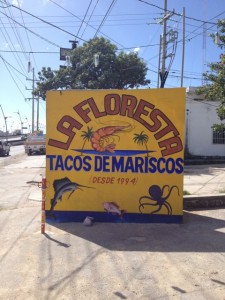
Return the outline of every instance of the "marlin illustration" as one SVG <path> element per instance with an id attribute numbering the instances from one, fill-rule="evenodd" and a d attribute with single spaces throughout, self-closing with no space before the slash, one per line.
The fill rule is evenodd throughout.
<path id="1" fill-rule="evenodd" d="M 62 197 L 66 192 L 70 192 L 70 193 L 67 199 L 68 200 L 73 193 L 78 189 L 81 189 L 82 191 L 81 187 L 92 188 L 87 186 L 81 185 L 75 182 L 71 182 L 66 176 L 65 178 L 54 180 L 53 185 L 55 193 L 53 199 L 51 199 L 51 205 L 50 212 L 54 212 L 53 211 L 58 201 L 62 201 Z"/>

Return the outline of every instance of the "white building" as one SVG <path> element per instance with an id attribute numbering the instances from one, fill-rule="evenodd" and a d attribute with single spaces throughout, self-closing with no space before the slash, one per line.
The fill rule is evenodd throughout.
<path id="1" fill-rule="evenodd" d="M 217 134 L 213 133 L 212 124 L 220 124 L 221 120 L 218 118 L 216 110 L 220 103 L 219 101 L 207 101 L 201 96 L 195 94 L 195 88 L 187 88 L 186 97 L 186 122 L 185 143 L 185 147 L 186 153 L 197 156 L 225 156 L 225 135 L 220 136 Z"/>

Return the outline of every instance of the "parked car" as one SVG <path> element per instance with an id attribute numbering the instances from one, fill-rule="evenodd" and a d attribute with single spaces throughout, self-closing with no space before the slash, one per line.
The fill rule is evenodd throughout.
<path id="1" fill-rule="evenodd" d="M 0 156 L 5 156 L 5 155 L 9 156 L 10 149 L 10 145 L 7 140 L 0 140 Z"/>
<path id="2" fill-rule="evenodd" d="M 27 140 L 27 136 L 29 135 L 25 134 L 21 136 L 21 140 L 23 141 Z"/>
<path id="3" fill-rule="evenodd" d="M 45 135 L 44 135 L 30 134 L 32 135 L 28 135 L 26 140 L 24 142 L 25 153 L 29 156 L 33 154 L 34 153 L 46 154 L 46 139 Z"/>

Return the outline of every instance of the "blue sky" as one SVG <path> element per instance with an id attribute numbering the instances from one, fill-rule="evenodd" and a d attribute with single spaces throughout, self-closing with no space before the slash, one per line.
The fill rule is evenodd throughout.
<path id="1" fill-rule="evenodd" d="M 32 111 L 31 99 L 32 79 L 32 73 L 28 73 L 28 62 L 30 61 L 34 69 L 35 77 L 38 78 L 37 74 L 43 66 L 58 69 L 64 62 L 59 60 L 60 47 L 65 48 L 71 48 L 70 40 L 78 39 L 80 45 L 97 35 L 106 37 L 122 51 L 138 51 L 140 57 L 147 63 L 148 71 L 148 77 L 151 81 L 150 88 L 157 88 L 157 78 L 160 35 L 164 31 L 160 21 L 163 15 L 164 0 L 81 0 L 12 0 L 0 0 L 0 51 L 1 65 L 0 80 L 1 94 L 0 103 L 7 118 L 7 126 L 9 131 L 20 128 L 20 116 L 24 127 L 31 125 Z M 173 62 L 165 87 L 180 87 L 181 62 L 182 58 L 182 18 L 183 8 L 185 8 L 186 16 L 184 80 L 183 87 L 202 85 L 201 74 L 207 70 L 208 63 L 219 60 L 220 50 L 208 35 L 217 31 L 216 23 L 218 19 L 225 19 L 225 0 L 167 0 L 167 10 L 176 12 L 167 23 L 167 31 L 173 30 L 178 32 L 177 46 L 175 52 L 171 42 L 168 46 L 168 54 L 175 53 Z M 40 106 L 40 128 L 45 130 L 45 102 L 41 101 Z M 0 130 L 4 129 L 4 119 L 0 110 Z M 166 62 L 166 68 L 170 62 L 168 58 Z"/>

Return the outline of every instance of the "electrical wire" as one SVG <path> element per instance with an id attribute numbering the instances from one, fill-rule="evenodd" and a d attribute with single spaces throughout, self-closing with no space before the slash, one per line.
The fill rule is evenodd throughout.
<path id="1" fill-rule="evenodd" d="M 68 34 L 85 42 L 88 42 L 86 41 L 85 40 L 78 37 L 72 33 L 65 30 L 61 28 L 60 27 L 53 24 L 45 20 L 30 13 L 26 11 L 21 8 L 18 7 L 14 5 L 11 5 L 12 7 L 22 11 L 23 12 L 43 22 L 44 23 L 45 23 L 63 32 Z"/>
<path id="2" fill-rule="evenodd" d="M 26 36 L 29 44 L 30 50 L 30 54 L 32 50 L 32 48 L 31 44 L 27 30 L 25 30 Z M 25 23 L 22 12 L 20 9 L 20 13 L 23 23 L 24 27 L 25 25 Z M 32 53 L 33 60 L 35 64 L 36 68 L 37 69 L 38 69 L 37 64 L 35 60 L 35 58 L 33 54 Z M 19 0 L 17 0 L 17 3 L 20 8 L 21 8 L 20 5 Z M 27 58 L 30 60 L 30 57 Z"/>
<path id="3" fill-rule="evenodd" d="M 26 51 L 24 52 L 30 54 L 34 53 L 35 55 L 35 53 L 38 54 L 59 54 L 59 52 L 57 51 Z M 0 52 L 16 53 L 22 53 L 25 51 L 19 50 L 0 50 Z"/>
<path id="4" fill-rule="evenodd" d="M 4 63 L 6 68 L 8 71 L 13 81 L 17 87 L 19 91 L 23 97 L 24 99 L 25 97 L 23 93 L 15 80 L 13 76 L 6 63 L 4 59 L 3 61 Z M 0 56 L 1 59 L 3 57 L 1 56 Z"/>
<path id="5" fill-rule="evenodd" d="M 3 29 L 0 26 L 0 29 L 5 40 L 11 50 L 13 49 L 16 50 L 14 44 L 15 43 L 9 43 L 7 42 L 12 40 L 11 39 L 7 31 L 4 26 L 3 24 Z M 21 70 L 22 71 L 24 71 L 25 70 L 22 62 L 20 56 L 16 55 L 13 51 L 13 55 Z M 0 17 L 0 22 L 2 22 L 1 18 Z M 4 29 L 4 31 L 2 30 Z M 5 33 L 3 32 L 5 31 Z"/>
<path id="6" fill-rule="evenodd" d="M 12 30 L 18 43 L 19 44 L 21 49 L 25 51 L 25 47 L 23 41 L 19 32 L 17 29 L 17 27 L 16 27 L 14 22 L 12 22 L 9 18 L 9 22 Z M 8 10 L 8 12 L 12 19 L 14 18 L 13 14 L 11 10 L 11 7 L 10 7 L 6 10 Z M 24 53 L 25 58 L 26 60 L 26 56 Z"/>
<path id="7" fill-rule="evenodd" d="M 92 3 L 92 0 L 90 0 L 89 5 L 87 9 L 84 17 L 81 23 L 77 33 L 77 36 L 79 36 L 79 33 L 85 20 L 90 7 Z"/>
<path id="8" fill-rule="evenodd" d="M 67 12 L 73 16 L 81 21 L 82 21 L 82 19 L 75 15 L 70 11 L 66 9 L 54 1 L 52 0 L 48 0 L 59 7 L 63 10 Z M 124 46 L 111 38 L 107 35 L 101 32 L 101 34 L 118 45 L 120 45 L 121 47 L 125 47 Z M 84 23 L 88 25 L 90 27 L 95 30 L 97 30 L 96 28 L 84 21 Z"/>
<path id="9" fill-rule="evenodd" d="M 25 77 L 26 79 L 26 75 L 21 72 L 12 65 L 5 59 L 4 59 L 2 55 L 0 55 L 0 57 L 3 61 L 5 63 L 15 70 L 16 71 L 21 75 Z"/>
<path id="10" fill-rule="evenodd" d="M 103 19 L 98 28 L 94 36 L 94 39 L 98 34 L 99 32 L 107 18 L 114 6 L 117 1 L 118 0 L 112 0 L 112 1 L 106 13 L 103 18 Z"/>
<path id="11" fill-rule="evenodd" d="M 194 20 L 194 21 L 210 24 L 217 25 L 217 23 L 213 23 L 208 21 L 206 22 L 202 20 L 191 17 L 185 16 L 186 19 Z M 138 0 L 136 1 L 142 2 L 148 5 L 159 9 L 165 11 L 165 9 L 156 5 L 155 5 L 143 0 Z M 181 14 L 176 13 L 173 11 L 167 10 L 167 13 L 173 13 L 173 14 L 181 17 L 183 15 Z"/>
<path id="12" fill-rule="evenodd" d="M 7 17 L 7 18 L 11 19 L 16 23 L 27 30 L 41 39 L 47 42 L 48 43 L 49 43 L 59 48 L 61 47 L 55 43 L 52 42 L 38 34 L 31 30 L 27 27 L 22 24 L 14 19 L 11 18 L 11 17 L 4 13 L 0 11 L 0 13 Z"/>
<path id="13" fill-rule="evenodd" d="M 88 25 L 89 24 L 92 17 L 97 6 L 99 2 L 99 0 L 97 0 L 93 9 L 91 13 L 87 22 L 86 21 L 86 25 L 81 36 L 82 38 L 84 34 Z"/>

